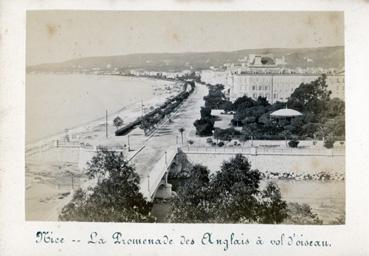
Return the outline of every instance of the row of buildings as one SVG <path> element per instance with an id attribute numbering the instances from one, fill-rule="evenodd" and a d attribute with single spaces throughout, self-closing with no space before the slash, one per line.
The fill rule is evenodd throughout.
<path id="1" fill-rule="evenodd" d="M 244 95 L 256 99 L 260 96 L 267 98 L 270 103 L 278 101 L 285 102 L 297 87 L 302 83 L 309 83 L 315 80 L 323 74 L 327 75 L 327 80 L 328 89 L 332 92 L 331 97 L 334 98 L 336 97 L 344 100 L 344 88 L 345 80 L 343 71 L 338 72 L 332 69 L 324 70 L 320 68 L 298 69 L 285 71 L 287 70 L 283 67 L 286 61 L 282 58 L 276 62 L 270 55 L 263 56 L 251 55 L 243 65 L 228 65 L 224 68 L 218 69 L 213 68 L 208 70 L 201 71 L 201 81 L 210 85 L 220 84 L 224 85 L 227 93 L 232 102 L 239 97 Z"/>
<path id="2" fill-rule="evenodd" d="M 177 71 L 149 71 L 142 69 L 134 69 L 128 71 L 128 74 L 134 76 L 140 76 L 157 77 L 169 79 L 174 79 L 188 76 L 188 75 L 192 74 L 193 71 L 189 70 Z"/>

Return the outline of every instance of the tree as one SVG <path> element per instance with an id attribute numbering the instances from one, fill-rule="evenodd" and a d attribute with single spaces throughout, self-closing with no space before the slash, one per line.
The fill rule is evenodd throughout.
<path id="1" fill-rule="evenodd" d="M 116 128 L 117 129 L 121 126 L 122 126 L 124 122 L 123 123 L 123 119 L 118 116 L 113 120 L 114 125 Z"/>
<path id="2" fill-rule="evenodd" d="M 97 186 L 91 187 L 86 191 L 78 190 L 73 197 L 72 201 L 63 208 L 58 219 L 68 221 L 115 222 L 151 222 L 155 219 L 149 215 L 153 204 L 147 202 L 139 191 L 139 177 L 135 172 L 134 167 L 127 162 L 121 153 L 112 152 L 105 149 L 99 149 L 97 153 L 87 165 L 88 166 L 86 174 L 92 180 L 97 180 Z"/>
<path id="3" fill-rule="evenodd" d="M 266 97 L 261 97 L 260 95 L 257 99 L 257 104 L 259 105 L 266 106 L 270 105 Z"/>
<path id="4" fill-rule="evenodd" d="M 243 131 L 245 135 L 246 136 L 250 138 L 251 140 L 251 146 L 253 146 L 254 136 L 254 130 L 256 127 L 255 123 L 254 125 L 247 125 L 243 127 Z"/>
<path id="5" fill-rule="evenodd" d="M 194 126 L 196 127 L 196 134 L 200 136 L 211 136 L 213 132 L 214 126 L 214 122 L 208 119 L 199 119 L 194 122 Z"/>
<path id="6" fill-rule="evenodd" d="M 208 136 L 212 135 L 214 127 L 214 121 L 212 116 L 211 115 L 211 108 L 207 107 L 201 107 L 200 112 L 201 118 L 197 120 L 194 123 L 195 128 L 196 126 L 196 134 L 202 136 Z"/>
<path id="7" fill-rule="evenodd" d="M 220 109 L 220 107 L 224 104 L 225 100 L 225 96 L 223 92 L 222 91 L 224 88 L 224 86 L 219 84 L 215 85 L 209 85 L 209 90 L 208 95 L 204 96 L 205 106 L 210 108 L 213 109 Z"/>
<path id="8" fill-rule="evenodd" d="M 342 100 L 338 98 L 333 98 L 328 102 L 327 107 L 326 116 L 329 118 L 333 118 L 337 116 L 344 115 L 345 113 L 345 102 Z"/>
<path id="9" fill-rule="evenodd" d="M 208 192 L 210 180 L 209 177 L 209 171 L 206 166 L 199 165 L 195 165 L 189 170 L 188 177 L 185 181 L 181 189 L 178 190 L 178 197 L 174 199 L 171 206 L 172 210 L 171 212 L 170 221 L 179 223 L 184 222 L 206 222 L 212 218 L 209 209 L 209 194 Z"/>
<path id="10" fill-rule="evenodd" d="M 286 216 L 286 204 L 281 198 L 280 192 L 276 184 L 269 184 L 265 190 L 260 190 L 261 173 L 257 170 L 253 170 L 247 158 L 239 154 L 223 163 L 220 170 L 216 174 L 211 184 L 211 195 L 215 198 L 214 215 L 219 221 L 236 223 L 239 222 L 246 223 L 254 222 L 271 223 L 281 223 Z"/>
<path id="11" fill-rule="evenodd" d="M 329 119 L 325 122 L 323 128 L 326 134 L 326 136 L 330 135 L 340 137 L 344 137 L 345 133 L 345 120 L 344 116 L 340 115 L 341 116 L 336 116 L 335 118 Z"/>
<path id="12" fill-rule="evenodd" d="M 242 146 L 244 146 L 245 142 L 248 141 L 249 136 L 248 135 L 244 133 L 245 134 L 241 134 L 240 138 L 239 138 L 242 143 Z"/>
<path id="13" fill-rule="evenodd" d="M 144 117 L 141 122 L 140 127 L 140 128 L 144 130 L 145 135 L 149 134 L 148 133 L 148 131 L 153 130 L 151 129 L 155 128 L 156 123 L 159 121 L 158 117 L 154 117 L 150 116 L 148 117 Z"/>
<path id="14" fill-rule="evenodd" d="M 288 143 L 289 142 L 287 142 L 290 136 L 291 136 L 291 132 L 287 129 L 286 129 L 284 130 L 283 130 L 281 134 L 285 139 L 285 144 L 287 147 Z"/>
<path id="15" fill-rule="evenodd" d="M 178 131 L 180 132 L 181 136 L 181 143 L 183 147 L 183 134 L 185 130 L 184 128 L 180 128 Z"/>
<path id="16" fill-rule="evenodd" d="M 200 112 L 201 119 L 208 119 L 206 118 L 210 119 L 212 118 L 211 113 L 211 108 L 207 107 L 201 107 Z"/>
<path id="17" fill-rule="evenodd" d="M 315 80 L 310 83 L 305 84 L 303 83 L 297 88 L 294 91 L 291 95 L 288 100 L 287 105 L 292 108 L 304 112 L 310 112 L 318 116 L 318 117 L 324 114 L 327 109 L 328 101 L 329 101 L 331 92 L 327 90 L 328 86 L 326 80 L 326 75 L 322 75 L 322 76 Z"/>
<path id="18" fill-rule="evenodd" d="M 260 174 L 258 170 L 251 170 L 251 166 L 247 159 L 239 154 L 233 158 L 223 163 L 220 170 L 216 173 L 211 186 L 212 191 L 211 194 L 214 198 L 214 210 L 217 221 L 222 222 L 238 222 L 242 219 L 250 221 L 257 221 L 258 201 L 256 196 L 258 193 Z"/>
<path id="19" fill-rule="evenodd" d="M 221 107 L 223 110 L 224 108 L 224 110 L 227 114 L 228 112 L 233 110 L 233 103 L 231 101 L 227 100 L 225 101 L 224 101 Z"/>
<path id="20" fill-rule="evenodd" d="M 233 108 L 234 110 L 238 110 L 241 105 L 242 105 L 243 108 L 248 108 L 252 107 L 256 105 L 256 102 L 251 98 L 244 95 L 244 96 L 237 98 L 233 104 Z"/>
<path id="21" fill-rule="evenodd" d="M 263 203 L 263 207 L 260 208 L 260 223 L 276 224 L 281 222 L 288 217 L 287 207 L 287 203 L 281 199 L 281 193 L 279 188 L 274 182 L 269 182 L 266 188 L 262 192 L 262 198 L 264 199 Z"/>
<path id="22" fill-rule="evenodd" d="M 180 222 L 187 222 L 248 223 L 252 222 L 269 223 L 280 223 L 287 217 L 286 212 L 286 202 L 281 199 L 281 194 L 276 184 L 269 184 L 265 190 L 260 190 L 261 173 L 257 170 L 253 170 L 247 158 L 239 154 L 223 163 L 219 171 L 214 175 L 209 176 L 209 170 L 205 167 L 198 165 L 194 166 L 191 170 L 188 178 L 184 185 L 178 191 L 178 197 L 173 201 L 171 221 Z"/>

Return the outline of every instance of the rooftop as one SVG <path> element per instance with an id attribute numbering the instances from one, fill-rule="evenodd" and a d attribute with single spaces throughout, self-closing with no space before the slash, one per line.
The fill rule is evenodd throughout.
<path id="1" fill-rule="evenodd" d="M 298 111 L 291 109 L 286 108 L 284 109 L 280 109 L 271 113 L 270 115 L 274 117 L 292 117 L 304 115 Z"/>

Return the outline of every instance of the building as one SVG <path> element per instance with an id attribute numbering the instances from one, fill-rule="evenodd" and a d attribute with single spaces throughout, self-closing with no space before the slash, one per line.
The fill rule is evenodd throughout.
<path id="1" fill-rule="evenodd" d="M 229 77 L 231 74 L 231 72 L 224 70 L 202 70 L 201 73 L 200 78 L 201 76 L 201 82 L 212 85 L 221 84 L 225 86 L 225 87 L 229 84 L 228 81 Z"/>
<path id="2" fill-rule="evenodd" d="M 224 85 L 226 93 L 229 94 L 229 99 L 232 101 L 244 95 L 256 99 L 260 96 L 265 97 L 271 104 L 277 101 L 286 102 L 295 89 L 303 83 L 309 83 L 321 76 L 321 73 L 316 72 L 312 73 L 308 73 L 298 70 L 300 72 L 266 72 L 264 67 L 258 71 L 260 72 L 237 72 L 233 73 L 229 71 L 211 70 L 203 70 L 201 73 L 201 81 L 207 84 L 215 85 L 220 84 Z M 345 81 L 344 76 L 344 72 L 336 73 L 331 72 L 327 77 L 328 90 L 332 91 L 331 98 L 335 98 L 336 97 L 344 100 L 344 85 Z"/>
<path id="3" fill-rule="evenodd" d="M 334 69 L 324 69 L 319 67 L 313 68 L 310 67 L 306 68 L 296 67 L 293 69 L 284 67 L 287 63 L 285 57 L 276 58 L 271 54 L 250 54 L 240 59 L 238 64 L 230 63 L 224 64 L 223 69 L 217 69 L 212 67 L 208 70 L 201 71 L 201 81 L 207 84 L 215 85 L 220 84 L 224 85 L 226 93 L 229 94 L 231 102 L 244 95 L 256 99 L 260 96 L 265 97 L 271 103 L 278 101 L 285 102 L 300 84 L 305 83 L 309 83 L 315 80 L 323 74 L 327 74 L 327 80 L 328 88 L 332 93 L 330 98 L 339 98 L 344 100 L 344 71 L 338 72 Z"/>
<path id="4" fill-rule="evenodd" d="M 328 75 L 327 78 L 328 90 L 332 91 L 331 98 L 339 98 L 343 100 L 344 100 L 345 90 L 345 81 L 344 72 L 341 72 L 336 75 Z"/>
<path id="5" fill-rule="evenodd" d="M 309 83 L 317 79 L 321 75 L 315 74 L 234 74 L 231 79 L 229 79 L 228 85 L 230 89 L 230 100 L 233 101 L 244 95 L 256 99 L 260 96 L 262 97 L 266 97 L 269 102 L 273 103 L 277 101 L 285 102 L 299 85 L 303 83 Z M 344 100 L 344 74 L 337 74 L 335 75 L 328 75 L 327 80 L 328 90 L 332 91 L 331 98 L 335 98 L 336 97 Z"/>

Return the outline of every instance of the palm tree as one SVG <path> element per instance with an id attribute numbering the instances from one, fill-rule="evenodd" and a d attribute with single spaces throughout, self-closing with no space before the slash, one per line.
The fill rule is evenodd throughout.
<path id="1" fill-rule="evenodd" d="M 183 132 L 186 130 L 183 128 L 181 128 L 177 131 L 179 131 L 181 135 L 181 139 L 182 145 L 183 147 Z"/>
<path id="2" fill-rule="evenodd" d="M 251 146 L 253 147 L 254 134 L 253 129 L 247 126 L 243 128 L 245 136 L 245 137 L 249 137 L 251 140 Z"/>

